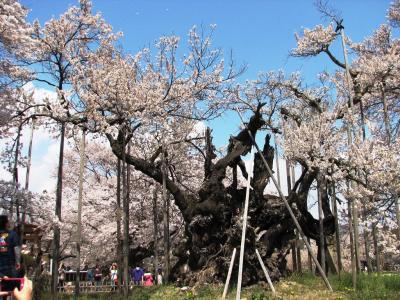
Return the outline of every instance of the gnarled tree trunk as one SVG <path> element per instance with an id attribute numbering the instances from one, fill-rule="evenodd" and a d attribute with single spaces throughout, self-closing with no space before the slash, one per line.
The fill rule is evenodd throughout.
<path id="1" fill-rule="evenodd" d="M 188 193 L 170 178 L 166 178 L 166 187 L 173 197 L 184 218 L 186 238 L 172 253 L 179 259 L 171 271 L 172 276 L 179 277 L 190 285 L 200 281 L 220 282 L 225 279 L 233 249 L 239 247 L 241 236 L 241 218 L 246 189 L 237 186 L 237 178 L 233 178 L 232 183 L 228 186 L 223 184 L 228 166 L 234 170 L 239 167 L 244 177 L 248 177 L 241 157 L 246 155 L 251 150 L 251 139 L 245 128 L 238 135 L 230 139 L 227 154 L 215 162 L 212 161 L 216 157 L 212 143 L 210 129 L 206 133 L 206 146 L 204 168 L 204 180 L 196 195 Z M 286 274 L 286 256 L 290 249 L 290 241 L 295 238 L 294 225 L 287 210 L 279 197 L 271 195 L 264 195 L 264 190 L 270 178 L 258 152 L 254 158 L 254 175 L 251 182 L 252 187 L 249 206 L 249 217 L 246 235 L 246 252 L 244 257 L 243 284 L 247 285 L 264 279 L 264 275 L 258 261 L 255 251 L 257 247 L 274 281 Z M 304 165 L 303 172 L 290 191 L 288 198 L 306 235 L 315 240 L 319 238 L 319 222 L 308 212 L 307 205 L 308 191 L 318 175 L 318 170 L 308 168 Z M 146 160 L 126 154 L 127 163 L 132 165 L 138 170 L 149 176 L 162 184 L 162 167 L 160 163 L 156 163 L 154 158 Z M 321 198 L 324 215 L 324 235 L 333 235 L 335 227 L 327 193 L 324 187 Z M 264 123 L 259 110 L 251 117 L 247 127 L 254 137 Z M 270 145 L 270 135 L 267 134 L 262 152 L 272 170 L 275 149 Z M 116 139 L 108 135 L 113 152 L 122 158 L 123 142 L 122 132 Z M 235 177 L 238 172 L 233 172 Z"/>

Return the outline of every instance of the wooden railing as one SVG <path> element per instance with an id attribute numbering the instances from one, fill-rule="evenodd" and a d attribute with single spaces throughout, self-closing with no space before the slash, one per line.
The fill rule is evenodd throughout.
<path id="1" fill-rule="evenodd" d="M 119 288 L 118 287 L 117 285 L 114 286 L 109 283 L 105 283 L 97 284 L 96 286 L 96 283 L 92 284 L 91 282 L 80 282 L 80 286 L 79 289 L 80 293 L 103 293 L 107 292 L 107 293 L 115 291 Z M 58 292 L 60 293 L 73 294 L 75 290 L 75 283 L 73 282 L 68 282 L 63 285 L 58 287 Z M 129 286 L 132 288 L 133 284 Z M 124 285 L 120 285 L 121 288 Z"/>

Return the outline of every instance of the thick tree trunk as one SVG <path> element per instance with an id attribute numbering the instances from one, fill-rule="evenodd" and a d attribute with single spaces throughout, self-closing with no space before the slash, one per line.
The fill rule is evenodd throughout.
<path id="1" fill-rule="evenodd" d="M 62 193 L 63 173 L 64 146 L 65 132 L 65 123 L 61 123 L 60 144 L 59 157 L 59 161 L 57 178 L 56 201 L 55 210 L 55 214 L 61 222 Z M 60 253 L 60 228 L 56 226 L 54 229 L 53 243 L 52 258 L 52 282 L 51 280 L 52 288 L 52 295 L 53 299 L 57 299 L 58 274 L 58 264 Z"/>
<path id="2" fill-rule="evenodd" d="M 171 277 L 178 277 L 187 284 L 194 284 L 200 282 L 223 282 L 228 271 L 231 255 L 234 248 L 238 248 L 241 242 L 243 206 L 245 195 L 245 189 L 236 185 L 234 177 L 230 185 L 224 184 L 227 168 L 237 169 L 242 172 L 243 177 L 247 179 L 247 172 L 241 157 L 246 155 L 250 152 L 252 141 L 246 129 L 230 139 L 226 155 L 215 161 L 216 157 L 212 143 L 210 130 L 206 131 L 206 145 L 204 167 L 204 179 L 200 188 L 195 194 L 188 193 L 169 177 L 163 175 L 163 166 L 158 157 L 163 151 L 155 155 L 150 161 L 128 154 L 126 156 L 127 162 L 165 187 L 174 198 L 185 222 L 185 239 L 174 250 L 173 255 L 178 259 L 171 271 Z M 255 249 L 259 250 L 260 254 L 268 269 L 273 280 L 276 280 L 287 273 L 286 258 L 290 250 L 290 242 L 295 239 L 294 225 L 288 211 L 280 198 L 272 195 L 264 195 L 264 190 L 270 178 L 260 155 L 256 154 L 254 158 L 254 170 L 251 182 L 252 189 L 250 193 L 247 230 L 246 235 L 242 284 L 246 285 L 264 280 L 265 276 L 259 264 Z M 296 181 L 287 198 L 306 235 L 316 241 L 319 236 L 318 221 L 308 212 L 307 201 L 308 193 L 319 171 L 305 167 L 301 175 Z M 322 202 L 325 218 L 323 219 L 325 236 L 332 235 L 335 229 L 333 216 L 330 208 L 328 196 L 324 188 Z M 270 136 L 267 134 L 262 152 L 265 159 L 272 169 L 274 159 L 274 149 L 270 144 Z M 251 117 L 247 126 L 253 137 L 264 123 L 259 112 Z M 121 133 L 116 139 L 108 135 L 113 152 L 121 158 L 123 150 Z M 232 277 L 238 277 L 236 268 Z"/>

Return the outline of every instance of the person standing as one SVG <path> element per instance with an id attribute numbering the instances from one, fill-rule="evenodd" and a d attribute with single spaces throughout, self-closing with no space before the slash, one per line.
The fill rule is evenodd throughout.
<path id="1" fill-rule="evenodd" d="M 100 285 L 101 285 L 102 276 L 102 272 L 100 266 L 97 264 L 94 271 L 94 279 L 96 287 L 96 291 L 98 290 Z"/>
<path id="2" fill-rule="evenodd" d="M 157 285 L 162 285 L 163 283 L 162 271 L 163 270 L 159 269 L 157 271 Z"/>
<path id="3" fill-rule="evenodd" d="M 59 268 L 58 271 L 58 281 L 60 289 L 60 291 L 64 291 L 64 287 L 65 279 L 66 272 L 65 267 L 63 263 L 61 263 Z"/>
<path id="4" fill-rule="evenodd" d="M 21 277 L 19 273 L 20 273 L 21 269 L 21 249 L 20 245 L 19 238 L 15 231 L 9 229 L 9 221 L 7 215 L 0 215 L 0 278 L 5 276 L 15 278 Z"/>
<path id="5" fill-rule="evenodd" d="M 153 284 L 153 275 L 149 272 L 145 273 L 144 272 L 143 278 L 144 284 L 142 285 L 147 286 L 152 286 Z"/>
<path id="6" fill-rule="evenodd" d="M 110 270 L 110 276 L 112 288 L 112 290 L 116 290 L 116 286 L 118 285 L 118 271 L 117 264 L 115 263 L 113 263 Z"/>
<path id="7" fill-rule="evenodd" d="M 92 267 L 90 268 L 88 268 L 87 273 L 87 277 L 88 285 L 92 286 L 94 285 L 93 280 L 94 282 L 94 271 Z"/>
<path id="8" fill-rule="evenodd" d="M 144 270 L 142 268 L 137 266 L 133 269 L 132 274 L 133 280 L 135 285 L 141 285 L 143 281 Z"/>

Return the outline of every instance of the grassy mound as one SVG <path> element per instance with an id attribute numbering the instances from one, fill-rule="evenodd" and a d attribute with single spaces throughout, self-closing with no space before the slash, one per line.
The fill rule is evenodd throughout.
<path id="1" fill-rule="evenodd" d="M 338 276 L 330 276 L 329 279 L 333 288 L 334 292 L 329 292 L 325 287 L 321 279 L 311 274 L 306 273 L 301 275 L 297 274 L 283 280 L 275 285 L 277 292 L 274 296 L 264 283 L 244 288 L 242 292 L 242 299 L 251 300 L 290 299 L 311 299 L 315 300 L 322 299 L 361 299 L 365 300 L 369 299 L 373 300 L 378 299 L 400 299 L 400 273 L 395 273 L 371 274 L 373 275 L 361 274 L 358 278 L 358 287 L 356 291 L 352 287 L 351 274 L 343 273 L 340 280 Z M 220 299 L 222 294 L 223 289 L 222 285 L 216 285 L 202 286 L 195 289 L 183 290 L 171 285 L 166 286 L 140 287 L 135 287 L 131 292 L 130 300 L 188 300 L 192 299 L 205 300 Z M 85 300 L 99 299 L 97 300 L 124 299 L 117 293 L 102 293 L 104 294 L 83 295 L 78 299 Z M 233 287 L 228 294 L 227 299 L 235 299 L 236 291 Z M 73 299 L 73 297 L 65 295 L 59 299 Z"/>

